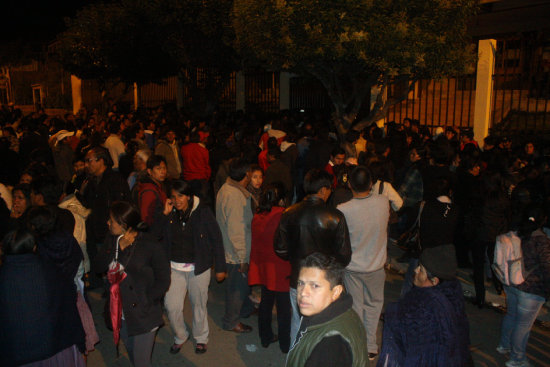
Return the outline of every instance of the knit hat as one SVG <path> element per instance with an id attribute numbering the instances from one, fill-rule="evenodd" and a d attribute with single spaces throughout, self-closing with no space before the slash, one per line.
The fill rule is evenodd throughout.
<path id="1" fill-rule="evenodd" d="M 420 255 L 420 262 L 431 274 L 443 280 L 451 280 L 456 278 L 457 264 L 455 250 L 454 246 L 451 244 L 443 245 L 431 248 L 425 248 Z"/>

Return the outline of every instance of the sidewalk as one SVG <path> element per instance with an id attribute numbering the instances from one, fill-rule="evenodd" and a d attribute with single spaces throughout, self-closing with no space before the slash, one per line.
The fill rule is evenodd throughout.
<path id="1" fill-rule="evenodd" d="M 386 267 L 404 275 L 407 270 L 409 263 L 401 263 L 397 261 L 405 252 L 395 244 L 390 242 L 388 245 L 388 258 Z M 472 276 L 473 269 L 463 268 L 459 268 L 457 275 L 462 284 L 465 297 L 470 298 L 475 297 L 475 291 Z M 499 296 L 490 282 L 486 282 L 486 301 L 490 306 L 504 310 L 506 305 L 506 298 L 504 292 Z M 550 301 L 546 303 L 537 316 L 537 320 L 547 325 L 550 324 Z"/>

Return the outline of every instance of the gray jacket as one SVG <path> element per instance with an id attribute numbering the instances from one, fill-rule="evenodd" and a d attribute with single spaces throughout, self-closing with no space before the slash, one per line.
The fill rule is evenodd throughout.
<path id="1" fill-rule="evenodd" d="M 237 182 L 228 177 L 226 182 L 220 189 L 217 195 L 216 202 L 216 219 L 221 230 L 225 254 L 226 262 L 232 264 L 248 263 L 250 254 L 251 244 L 251 223 L 253 216 L 251 205 L 251 194 Z"/>

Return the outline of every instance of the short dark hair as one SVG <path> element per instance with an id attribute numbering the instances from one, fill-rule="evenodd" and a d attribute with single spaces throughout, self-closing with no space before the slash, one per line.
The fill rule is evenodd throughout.
<path id="1" fill-rule="evenodd" d="M 147 161 L 146 164 L 147 169 L 152 169 L 157 166 L 159 166 L 161 162 L 164 162 L 166 165 L 166 160 L 162 155 L 158 155 L 157 154 L 150 156 Z"/>
<path id="2" fill-rule="evenodd" d="M 170 132 L 172 132 L 176 133 L 176 129 L 174 126 L 170 125 L 166 125 L 162 127 L 160 136 L 163 138 Z"/>
<path id="3" fill-rule="evenodd" d="M 338 285 L 343 285 L 343 281 L 344 269 L 343 265 L 338 262 L 334 257 L 318 252 L 314 252 L 302 260 L 300 264 L 302 268 L 306 267 L 311 268 L 316 268 L 324 271 L 326 280 L 330 282 L 331 289 Z"/>
<path id="4" fill-rule="evenodd" d="M 62 187 L 61 183 L 52 176 L 43 176 L 31 182 L 31 190 L 36 194 L 42 195 L 45 203 L 49 205 L 58 205 L 62 192 Z"/>
<path id="5" fill-rule="evenodd" d="M 323 187 L 328 188 L 332 186 L 333 179 L 332 175 L 324 170 L 314 168 L 307 172 L 304 178 L 304 182 L 303 186 L 306 194 L 315 194 L 319 192 Z"/>
<path id="6" fill-rule="evenodd" d="M 449 142 L 445 139 L 438 139 L 431 147 L 430 151 L 430 155 L 436 164 L 449 165 L 453 157 L 454 151 L 452 147 Z"/>
<path id="7" fill-rule="evenodd" d="M 144 232 L 147 228 L 146 224 L 142 221 L 141 216 L 139 212 L 133 205 L 128 202 L 122 201 L 115 201 L 111 206 L 110 213 L 115 221 L 119 224 L 126 230 L 132 229 L 136 231 Z"/>
<path id="8" fill-rule="evenodd" d="M 21 191 L 21 192 L 24 196 L 27 202 L 27 207 L 31 205 L 31 200 L 30 196 L 31 192 L 31 186 L 28 184 L 18 184 L 16 185 L 15 185 L 12 191 L 12 195 L 15 194 L 16 191 Z"/>
<path id="9" fill-rule="evenodd" d="M 338 155 L 344 155 L 346 154 L 345 150 L 341 147 L 340 146 L 336 146 L 331 152 L 331 156 L 334 157 L 336 157 Z"/>
<path id="10" fill-rule="evenodd" d="M 29 230 L 24 228 L 20 228 L 10 232 L 3 238 L 2 243 L 2 251 L 4 255 L 17 255 L 33 253 L 34 249 L 36 245 L 36 241 L 33 233 Z"/>
<path id="11" fill-rule="evenodd" d="M 349 182 L 351 187 L 353 191 L 358 192 L 364 192 L 368 191 L 372 188 L 373 180 L 371 171 L 367 167 L 363 166 L 358 166 L 354 168 L 350 174 Z"/>
<path id="12" fill-rule="evenodd" d="M 89 152 L 92 152 L 95 156 L 98 161 L 103 160 L 105 166 L 110 167 L 114 166 L 109 152 L 108 149 L 100 146 L 95 146 L 90 149 Z"/>
<path id="13" fill-rule="evenodd" d="M 261 171 L 263 174 L 263 169 L 257 164 L 250 164 L 249 167 L 249 172 L 252 173 L 256 171 Z"/>
<path id="14" fill-rule="evenodd" d="M 120 123 L 118 122 L 110 122 L 107 129 L 109 133 L 114 134 L 118 134 L 120 131 Z"/>
<path id="15" fill-rule="evenodd" d="M 450 196 L 451 191 L 451 187 L 449 178 L 441 176 L 435 179 L 434 184 L 434 193 L 436 197 L 443 196 Z"/>
<path id="16" fill-rule="evenodd" d="M 281 155 L 281 151 L 280 151 L 279 147 L 275 146 L 277 147 L 269 147 L 267 151 L 267 154 L 271 156 L 276 159 L 279 159 Z"/>
<path id="17" fill-rule="evenodd" d="M 231 160 L 229 170 L 229 177 L 233 180 L 238 181 L 238 182 L 244 179 L 246 175 L 249 171 L 249 163 L 243 159 L 237 158 Z"/>
<path id="18" fill-rule="evenodd" d="M 45 237 L 55 229 L 57 218 L 57 211 L 55 210 L 56 206 L 35 206 L 30 208 L 26 219 L 27 221 L 27 228 L 32 231 L 35 236 L 39 238 Z"/>

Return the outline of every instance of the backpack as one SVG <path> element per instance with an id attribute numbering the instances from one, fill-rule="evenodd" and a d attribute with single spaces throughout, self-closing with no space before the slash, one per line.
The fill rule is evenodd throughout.
<path id="1" fill-rule="evenodd" d="M 503 284 L 510 286 L 522 284 L 532 271 L 527 272 L 525 271 L 521 244 L 521 240 L 514 231 L 510 231 L 510 232 L 497 236 L 494 254 L 494 260 L 492 266 L 494 273 Z"/>

